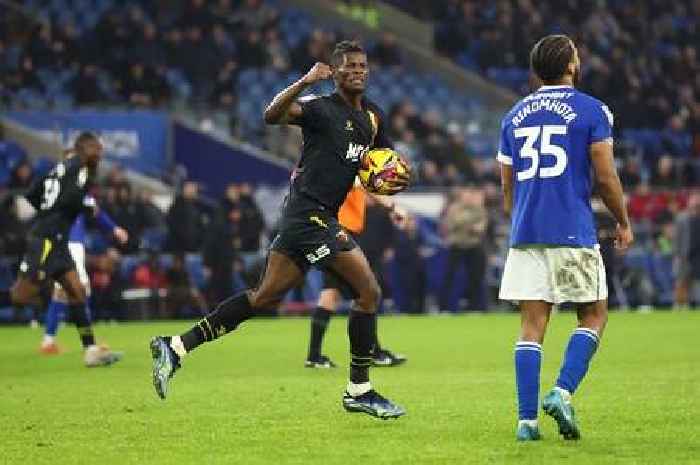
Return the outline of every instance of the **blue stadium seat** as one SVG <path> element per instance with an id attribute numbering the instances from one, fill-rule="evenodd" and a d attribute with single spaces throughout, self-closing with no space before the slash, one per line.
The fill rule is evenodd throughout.
<path id="1" fill-rule="evenodd" d="M 479 67 L 477 62 L 474 56 L 470 51 L 464 51 L 457 55 L 456 60 L 457 64 L 466 69 L 475 72 L 479 72 Z"/>

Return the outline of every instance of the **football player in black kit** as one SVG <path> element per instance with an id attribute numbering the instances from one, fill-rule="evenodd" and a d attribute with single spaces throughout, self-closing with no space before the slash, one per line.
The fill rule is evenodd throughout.
<path id="1" fill-rule="evenodd" d="M 367 55 L 357 42 L 343 41 L 336 45 L 330 64 L 316 63 L 305 76 L 278 94 L 265 110 L 264 117 L 267 124 L 293 124 L 301 126 L 303 133 L 303 149 L 301 158 L 293 174 L 289 193 L 284 204 L 278 234 L 270 246 L 266 267 L 258 287 L 238 294 L 221 302 L 215 310 L 182 335 L 170 337 L 154 337 L 151 342 L 154 387 L 161 398 L 165 398 L 169 381 L 186 353 L 233 330 L 242 322 L 252 317 L 256 309 L 276 308 L 288 291 L 302 282 L 310 266 L 318 266 L 334 274 L 353 289 L 356 296 L 348 325 L 351 353 L 350 379 L 341 402 L 347 411 L 365 413 L 382 418 L 395 418 L 405 414 L 404 410 L 379 394 L 370 385 L 368 372 L 371 361 L 380 288 L 365 256 L 350 236 L 343 231 L 337 219 L 338 210 L 355 180 L 362 157 L 372 147 L 381 147 L 385 141 L 380 112 L 376 106 L 363 97 L 368 71 Z M 333 77 L 337 91 L 329 95 L 299 99 L 300 94 L 312 84 Z M 393 186 L 396 193 L 408 185 L 407 176 L 396 180 Z"/>
<path id="2" fill-rule="evenodd" d="M 76 267 L 68 248 L 69 233 L 77 217 L 84 212 L 95 215 L 97 207 L 93 198 L 86 194 L 90 188 L 104 148 L 96 135 L 85 131 L 78 136 L 72 150 L 73 156 L 57 164 L 47 175 L 35 182 L 25 196 L 37 212 L 27 239 L 27 249 L 23 260 L 20 265 L 19 276 L 10 291 L 0 291 L 0 306 L 41 305 L 40 290 L 46 279 L 57 281 L 66 293 L 69 303 L 69 314 L 76 324 L 85 353 L 86 366 L 101 366 L 113 364 L 121 358 L 121 353 L 110 351 L 107 347 L 96 344 L 86 303 L 86 291 L 80 281 Z"/>

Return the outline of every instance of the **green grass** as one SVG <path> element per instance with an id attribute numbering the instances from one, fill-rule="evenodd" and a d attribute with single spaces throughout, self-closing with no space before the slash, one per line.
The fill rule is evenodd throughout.
<path id="1" fill-rule="evenodd" d="M 389 347 L 410 356 L 405 367 L 372 370 L 374 386 L 409 410 L 407 416 L 392 422 L 343 412 L 339 398 L 346 382 L 347 344 L 344 319 L 333 319 L 327 338 L 326 353 L 344 367 L 329 371 L 303 369 L 309 321 L 302 319 L 262 320 L 246 323 L 239 331 L 190 355 L 172 383 L 168 401 L 158 400 L 151 386 L 148 340 L 154 334 L 179 332 L 190 325 L 186 322 L 97 326 L 98 337 L 127 352 L 122 364 L 106 369 L 84 369 L 74 328 L 63 328 L 59 339 L 67 352 L 51 359 L 36 354 L 41 331 L 21 327 L 0 329 L 0 463 L 15 464 L 314 464 L 573 464 L 699 464 L 700 454 L 700 313 L 611 314 L 608 330 L 588 376 L 575 398 L 583 439 L 575 443 L 561 441 L 548 417 L 541 420 L 545 439 L 539 443 L 519 444 L 514 441 L 515 409 L 512 352 L 518 325 L 518 315 L 483 315 L 448 317 L 390 317 L 380 320 L 381 338 Z M 541 390 L 548 389 L 555 377 L 574 316 L 566 314 L 553 318 L 545 347 Z"/>

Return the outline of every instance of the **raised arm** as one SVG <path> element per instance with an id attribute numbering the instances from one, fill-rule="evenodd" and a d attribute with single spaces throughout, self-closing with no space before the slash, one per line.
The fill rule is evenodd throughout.
<path id="1" fill-rule="evenodd" d="M 302 115 L 302 108 L 300 104 L 296 102 L 299 95 L 307 88 L 311 85 L 321 80 L 328 79 L 331 75 L 331 68 L 326 64 L 317 62 L 306 75 L 276 95 L 273 100 L 269 103 L 264 112 L 264 121 L 268 124 L 284 124 L 292 122 L 299 119 Z"/>
<path id="2" fill-rule="evenodd" d="M 633 240 L 633 235 L 625 203 L 624 195 L 621 183 L 619 179 L 613 158 L 613 150 L 611 140 L 604 140 L 590 145 L 590 154 L 596 178 L 598 192 L 604 203 L 609 210 L 613 215 L 618 223 L 616 235 L 616 246 L 621 249 L 625 249 L 630 245 Z"/>

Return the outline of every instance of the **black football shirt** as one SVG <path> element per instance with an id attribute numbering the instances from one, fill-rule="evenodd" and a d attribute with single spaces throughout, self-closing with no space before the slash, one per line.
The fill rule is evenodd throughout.
<path id="1" fill-rule="evenodd" d="M 361 160 L 366 152 L 375 147 L 394 147 L 385 135 L 382 113 L 376 104 L 363 97 L 361 110 L 353 109 L 337 92 L 329 95 L 305 97 L 299 100 L 303 111 L 301 117 L 291 123 L 301 126 L 303 137 L 303 146 L 301 158 L 293 173 L 291 189 L 302 193 L 313 199 L 336 214 L 354 183 Z"/>
<path id="2" fill-rule="evenodd" d="M 86 194 L 91 184 L 92 178 L 91 170 L 87 167 L 82 165 L 78 156 L 74 156 L 59 163 L 46 175 L 35 182 L 25 196 L 38 212 L 31 229 L 31 233 L 37 236 L 50 238 L 60 241 L 68 240 L 70 230 L 78 215 L 86 209 L 94 208 L 94 200 Z"/>

